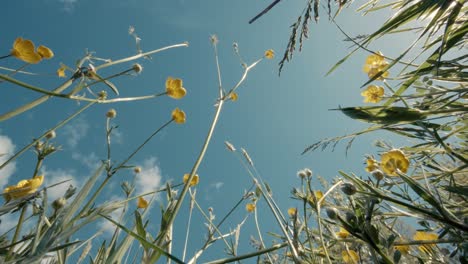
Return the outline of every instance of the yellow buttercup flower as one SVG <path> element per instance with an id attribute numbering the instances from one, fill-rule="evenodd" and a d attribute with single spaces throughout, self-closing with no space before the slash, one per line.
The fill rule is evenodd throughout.
<path id="1" fill-rule="evenodd" d="M 416 240 L 436 240 L 438 239 L 438 235 L 434 233 L 430 233 L 421 231 L 418 231 L 414 234 L 413 239 Z M 421 245 L 417 248 L 422 251 L 429 254 L 432 249 L 435 245 L 436 244 L 423 244 L 425 245 Z"/>
<path id="2" fill-rule="evenodd" d="M 361 94 L 364 98 L 364 102 L 367 103 L 376 103 L 380 102 L 383 98 L 384 92 L 384 88 L 381 86 L 372 85 L 368 86 L 366 90 L 364 90 Z"/>
<path id="3" fill-rule="evenodd" d="M 323 196 L 323 194 L 319 189 L 318 191 L 314 191 L 315 198 L 317 199 L 317 203 Z M 324 200 L 319 204 L 322 205 L 325 200 Z"/>
<path id="4" fill-rule="evenodd" d="M 267 50 L 266 50 L 264 54 L 265 58 L 269 59 L 273 59 L 275 54 L 273 50 L 271 49 Z"/>
<path id="5" fill-rule="evenodd" d="M 197 185 L 199 182 L 199 178 L 198 174 L 195 174 L 190 183 L 190 187 Z M 186 184 L 189 178 L 190 174 L 184 174 L 183 179 L 184 184 Z"/>
<path id="6" fill-rule="evenodd" d="M 45 46 L 42 45 L 37 48 L 37 52 L 42 58 L 49 59 L 53 57 L 54 55 L 54 54 L 52 50 Z"/>
<path id="7" fill-rule="evenodd" d="M 14 41 L 13 48 L 11 51 L 11 55 L 15 57 L 28 63 L 35 64 L 41 61 L 42 57 L 35 51 L 34 43 L 30 40 L 24 40 L 23 38 L 19 37 Z"/>
<path id="8" fill-rule="evenodd" d="M 289 216 L 292 217 L 296 215 L 297 211 L 297 209 L 295 208 L 289 208 L 288 211 L 287 210 Z"/>
<path id="9" fill-rule="evenodd" d="M 400 251 L 400 253 L 404 255 L 408 254 L 410 249 L 409 245 L 397 245 L 399 246 L 394 246 L 394 249 Z"/>
<path id="10" fill-rule="evenodd" d="M 246 203 L 246 208 L 247 212 L 251 213 L 252 212 L 255 210 L 256 206 L 254 203 L 248 203 L 247 205 Z"/>
<path id="11" fill-rule="evenodd" d="M 369 78 L 372 78 L 377 74 L 383 71 L 384 68 L 389 64 L 385 59 L 382 53 L 378 52 L 377 54 L 372 54 L 367 57 L 363 69 L 364 72 L 368 74 Z M 382 73 L 382 75 L 376 80 L 382 80 L 388 77 L 389 74 L 387 70 L 386 72 Z"/>
<path id="12" fill-rule="evenodd" d="M 137 203 L 137 208 L 143 209 L 147 208 L 149 203 L 147 203 L 149 202 L 142 197 L 139 197 Z"/>
<path id="13" fill-rule="evenodd" d="M 406 173 L 408 169 L 409 165 L 409 160 L 401 150 L 395 149 L 387 152 L 381 155 L 381 167 L 384 173 L 385 173 L 390 176 L 398 176 L 398 170 L 402 173 Z"/>
<path id="14" fill-rule="evenodd" d="M 66 70 L 66 66 L 62 65 L 57 71 L 57 73 L 58 77 L 62 78 L 66 77 L 65 70 Z"/>
<path id="15" fill-rule="evenodd" d="M 18 199 L 33 193 L 42 185 L 43 181 L 43 175 L 40 175 L 28 180 L 22 180 L 18 182 L 16 186 L 10 186 L 4 189 L 3 194 L 4 197 L 7 202 L 13 199 Z"/>
<path id="16" fill-rule="evenodd" d="M 172 111 L 172 118 L 176 123 L 181 124 L 185 123 L 186 121 L 186 117 L 185 112 L 181 110 L 178 108 L 177 108 Z"/>
<path id="17" fill-rule="evenodd" d="M 238 99 L 238 94 L 234 92 L 231 92 L 229 95 L 230 100 L 233 101 L 237 101 Z"/>
<path id="18" fill-rule="evenodd" d="M 357 264 L 359 261 L 359 255 L 353 250 L 348 250 L 346 251 L 342 251 L 342 258 L 344 263 L 349 264 Z"/>
<path id="19" fill-rule="evenodd" d="M 372 158 L 367 158 L 366 161 L 367 165 L 365 169 L 367 172 L 371 172 L 377 170 L 379 166 L 378 161 Z"/>
<path id="20" fill-rule="evenodd" d="M 340 231 L 335 234 L 340 238 L 344 239 L 348 237 L 350 234 L 347 230 L 341 227 L 340 226 Z"/>
<path id="21" fill-rule="evenodd" d="M 166 92 L 168 96 L 173 98 L 175 99 L 179 99 L 183 98 L 186 94 L 186 90 L 185 89 L 182 85 L 183 85 L 183 81 L 180 79 L 175 79 L 171 77 L 168 77 L 166 81 Z"/>

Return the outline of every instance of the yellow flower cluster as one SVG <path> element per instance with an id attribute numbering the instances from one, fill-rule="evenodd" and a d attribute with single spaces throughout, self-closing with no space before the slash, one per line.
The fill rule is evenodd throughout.
<path id="1" fill-rule="evenodd" d="M 342 251 L 342 258 L 344 263 L 349 264 L 355 264 L 359 263 L 359 256 L 356 251 L 352 250 L 348 250 L 346 251 Z"/>
<path id="2" fill-rule="evenodd" d="M 246 211 L 250 213 L 254 211 L 256 207 L 257 206 L 253 203 L 250 203 L 246 204 Z"/>
<path id="3" fill-rule="evenodd" d="M 43 175 L 40 175 L 28 180 L 22 180 L 18 182 L 16 186 L 10 186 L 5 188 L 3 192 L 4 199 L 8 202 L 9 201 L 13 199 L 18 199 L 26 196 L 35 192 L 42 184 L 44 179 Z"/>
<path id="4" fill-rule="evenodd" d="M 384 88 L 381 86 L 372 85 L 368 86 L 366 90 L 364 90 L 361 94 L 364 98 L 364 102 L 367 103 L 376 103 L 380 102 L 383 98 L 384 92 Z"/>
<path id="5" fill-rule="evenodd" d="M 436 240 L 438 239 L 438 235 L 434 233 L 430 233 L 421 231 L 418 231 L 414 234 L 413 239 L 418 241 L 425 240 Z M 436 245 L 434 244 L 424 244 L 426 245 L 421 245 L 417 248 L 420 248 L 418 249 L 428 254 L 432 251 L 432 248 Z"/>
<path id="6" fill-rule="evenodd" d="M 186 121 L 186 117 L 185 112 L 181 110 L 178 108 L 177 108 L 172 111 L 172 118 L 176 123 L 181 124 L 185 123 Z"/>
<path id="7" fill-rule="evenodd" d="M 366 162 L 367 164 L 366 168 L 365 168 L 367 172 L 371 172 L 375 171 L 380 168 L 381 168 L 384 173 L 389 176 L 398 176 L 398 172 L 403 173 L 407 173 L 410 162 L 406 156 L 401 150 L 397 149 L 393 149 L 387 152 L 386 152 L 381 155 L 381 161 L 380 163 L 376 160 L 372 158 L 367 158 Z"/>
<path id="8" fill-rule="evenodd" d="M 373 77 L 381 72 L 382 72 L 383 72 L 377 79 L 378 80 L 382 80 L 388 77 L 389 73 L 388 70 L 384 72 L 383 71 L 385 67 L 387 67 L 389 63 L 386 61 L 382 53 L 380 52 L 375 53 L 377 54 L 372 54 L 367 57 L 363 69 L 364 72 L 367 73 L 369 78 L 373 78 Z"/>
<path id="9" fill-rule="evenodd" d="M 149 202 L 142 197 L 139 197 L 137 203 L 137 208 L 142 209 L 143 209 L 147 208 L 149 203 L 147 203 Z"/>
<path id="10" fill-rule="evenodd" d="M 271 49 L 267 50 L 266 50 L 264 54 L 265 58 L 269 59 L 273 59 L 275 54 L 273 50 Z"/>
<path id="11" fill-rule="evenodd" d="M 25 62 L 33 64 L 39 63 L 43 59 L 48 59 L 53 58 L 54 54 L 51 49 L 50 49 L 45 46 L 39 46 L 36 51 L 34 44 L 31 40 L 24 39 L 19 36 L 15 41 L 13 45 L 13 49 L 11 51 L 11 55 Z"/>

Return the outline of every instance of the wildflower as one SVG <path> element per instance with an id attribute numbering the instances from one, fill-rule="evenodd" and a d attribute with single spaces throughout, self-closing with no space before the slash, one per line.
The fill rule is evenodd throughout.
<path id="1" fill-rule="evenodd" d="M 30 40 L 24 40 L 20 37 L 18 37 L 15 41 L 13 45 L 13 49 L 11 51 L 11 55 L 15 57 L 28 63 L 35 64 L 41 61 L 41 55 L 38 54 L 35 50 L 34 43 Z"/>
<path id="2" fill-rule="evenodd" d="M 312 171 L 308 168 L 304 168 L 304 171 L 307 177 L 311 177 L 312 175 Z"/>
<path id="3" fill-rule="evenodd" d="M 255 210 L 256 206 L 254 203 L 248 203 L 246 206 L 246 208 L 247 212 L 251 213 L 252 212 Z"/>
<path id="4" fill-rule="evenodd" d="M 416 240 L 436 240 L 438 239 L 438 235 L 434 233 L 422 232 L 423 231 L 418 231 L 414 234 L 413 239 Z M 423 244 L 425 245 L 421 245 L 417 248 L 422 251 L 426 253 L 430 253 L 430 250 L 431 252 L 433 246 L 435 246 L 435 244 Z"/>
<path id="5" fill-rule="evenodd" d="M 363 68 L 363 71 L 368 74 L 369 78 L 373 78 L 376 75 L 383 71 L 383 70 L 387 65 L 388 67 L 388 63 L 385 59 L 382 53 L 378 52 L 377 54 L 372 54 L 367 57 L 366 60 L 365 64 Z M 387 70 L 386 72 L 382 73 L 379 78 L 376 79 L 378 80 L 382 80 L 388 77 L 389 74 Z"/>
<path id="6" fill-rule="evenodd" d="M 366 90 L 364 90 L 361 94 L 364 98 L 364 102 L 367 103 L 376 103 L 380 102 L 383 98 L 384 92 L 384 88 L 381 86 L 372 85 L 368 86 Z"/>
<path id="7" fill-rule="evenodd" d="M 357 253 L 353 250 L 349 250 L 345 251 L 342 251 L 342 258 L 344 263 L 349 264 L 357 264 L 359 261 L 359 257 Z"/>
<path id="8" fill-rule="evenodd" d="M 365 169 L 367 172 L 371 172 L 377 169 L 379 165 L 378 162 L 378 161 L 371 157 L 367 158 L 366 161 L 367 165 Z"/>
<path id="9" fill-rule="evenodd" d="M 224 142 L 225 144 L 227 149 L 232 152 L 236 151 L 235 147 L 230 142 L 226 141 Z"/>
<path id="10" fill-rule="evenodd" d="M 186 117 L 185 112 L 181 110 L 178 108 L 177 108 L 172 111 L 172 118 L 176 123 L 181 124 L 185 123 L 186 121 Z"/>
<path id="11" fill-rule="evenodd" d="M 229 95 L 229 99 L 232 101 L 237 101 L 238 99 L 238 94 L 234 92 L 231 92 Z"/>
<path id="12" fill-rule="evenodd" d="M 408 159 L 402 151 L 397 149 L 393 149 L 381 155 L 381 165 L 383 172 L 390 176 L 398 176 L 398 171 L 405 173 L 407 172 L 409 164 L 409 160 Z"/>
<path id="13" fill-rule="evenodd" d="M 137 203 L 137 208 L 144 209 L 148 207 L 148 201 L 143 198 L 144 197 L 139 197 Z"/>
<path id="14" fill-rule="evenodd" d="M 353 195 L 357 192 L 357 188 L 351 183 L 343 183 L 341 186 L 341 188 L 342 192 L 346 194 L 347 195 Z"/>
<path id="15" fill-rule="evenodd" d="M 56 137 L 56 132 L 53 130 L 52 130 L 48 132 L 45 136 L 47 139 L 52 139 Z"/>
<path id="16" fill-rule="evenodd" d="M 52 50 L 45 46 L 42 45 L 37 48 L 37 53 L 42 57 L 40 58 L 47 59 L 51 59 L 54 55 L 53 51 Z"/>
<path id="17" fill-rule="evenodd" d="M 340 226 L 340 231 L 336 233 L 337 237 L 344 239 L 346 239 L 350 234 L 347 230 L 341 227 Z"/>
<path id="18" fill-rule="evenodd" d="M 166 92 L 168 96 L 173 98 L 175 99 L 179 99 L 183 98 L 186 94 L 186 90 L 185 89 L 182 85 L 183 85 L 183 81 L 180 79 L 173 79 L 172 77 L 168 77 L 166 81 Z"/>
<path id="19" fill-rule="evenodd" d="M 116 117 L 116 113 L 117 114 L 115 109 L 111 109 L 106 113 L 106 117 L 110 118 L 111 119 Z"/>
<path id="20" fill-rule="evenodd" d="M 137 64 L 134 64 L 132 68 L 136 73 L 140 73 L 143 69 L 143 68 L 140 64 L 136 63 Z"/>
<path id="21" fill-rule="evenodd" d="M 216 45 L 219 41 L 218 37 L 216 36 L 218 35 L 211 35 L 210 38 L 211 43 L 214 45 Z"/>
<path id="22" fill-rule="evenodd" d="M 394 246 L 394 249 L 400 251 L 400 253 L 404 255 L 408 254 L 410 249 L 409 245 L 397 245 L 399 246 Z"/>
<path id="23" fill-rule="evenodd" d="M 64 65 L 60 65 L 62 66 L 57 70 L 57 73 L 58 77 L 63 78 L 66 76 L 65 73 L 66 67 Z"/>
<path id="24" fill-rule="evenodd" d="M 199 182 L 199 178 L 198 174 L 195 174 L 192 179 L 190 183 L 190 187 L 197 185 Z M 183 176 L 183 180 L 184 184 L 186 184 L 190 176 L 190 174 L 186 174 Z"/>
<path id="25" fill-rule="evenodd" d="M 140 168 L 142 167 L 138 167 L 138 166 L 134 168 L 134 173 L 138 174 L 139 173 L 140 173 L 142 169 Z"/>
<path id="26" fill-rule="evenodd" d="M 264 54 L 265 58 L 269 59 L 273 59 L 275 54 L 273 50 L 271 49 L 267 50 L 266 50 Z"/>
<path id="27" fill-rule="evenodd" d="M 291 217 L 294 217 L 296 215 L 297 211 L 297 209 L 295 208 L 289 208 L 287 212 L 289 213 L 287 214 Z"/>
<path id="28" fill-rule="evenodd" d="M 28 180 L 22 180 L 18 182 L 16 186 L 10 186 L 4 189 L 3 194 L 4 197 L 7 202 L 13 199 L 16 199 L 21 198 L 29 194 L 36 192 L 37 188 L 41 186 L 43 182 L 43 175 L 40 175 Z"/>

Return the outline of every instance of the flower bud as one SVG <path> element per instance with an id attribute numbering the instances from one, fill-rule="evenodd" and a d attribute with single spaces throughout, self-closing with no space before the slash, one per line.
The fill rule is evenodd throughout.
<path id="1" fill-rule="evenodd" d="M 140 168 L 142 167 L 135 167 L 134 169 L 134 173 L 136 173 L 136 174 L 140 173 L 142 169 Z"/>
<path id="2" fill-rule="evenodd" d="M 353 195 L 357 192 L 357 188 L 351 183 L 344 183 L 341 185 L 341 189 L 344 194 L 349 195 Z"/>
<path id="3" fill-rule="evenodd" d="M 337 209 L 332 207 L 327 207 L 326 209 L 326 213 L 328 217 L 332 220 L 336 220 L 338 217 L 339 213 Z"/>
<path id="4" fill-rule="evenodd" d="M 137 64 L 134 64 L 132 68 L 136 73 L 140 73 L 143 69 L 143 68 L 140 64 L 136 63 Z"/>
<path id="5" fill-rule="evenodd" d="M 380 181 L 381 180 L 384 178 L 384 175 L 382 171 L 377 169 L 377 170 L 372 171 L 371 173 L 372 175 L 375 179 Z"/>
<path id="6" fill-rule="evenodd" d="M 57 210 L 63 208 L 65 205 L 67 200 L 63 197 L 59 198 L 53 201 L 52 206 L 55 210 Z"/>
<path id="7" fill-rule="evenodd" d="M 116 113 L 117 114 L 115 109 L 111 109 L 106 113 L 106 117 L 111 118 L 111 119 L 116 117 Z"/>
<path id="8" fill-rule="evenodd" d="M 47 139 L 52 139 L 56 137 L 56 132 L 53 130 L 52 130 L 48 132 L 45 136 Z"/>

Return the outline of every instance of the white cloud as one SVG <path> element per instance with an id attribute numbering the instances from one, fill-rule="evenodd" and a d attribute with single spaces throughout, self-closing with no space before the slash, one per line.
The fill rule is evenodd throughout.
<path id="1" fill-rule="evenodd" d="M 97 155 L 93 152 L 92 152 L 88 154 L 82 154 L 77 152 L 73 152 L 72 154 L 72 158 L 75 160 L 79 161 L 80 163 L 84 165 L 92 171 L 96 170 L 101 164 L 101 161 Z"/>
<path id="2" fill-rule="evenodd" d="M 214 182 L 216 183 L 211 183 L 210 186 L 211 187 L 216 189 L 216 191 L 219 191 L 220 189 L 224 184 L 223 182 Z"/>
<path id="3" fill-rule="evenodd" d="M 0 165 L 7 161 L 10 157 L 14 154 L 15 146 L 10 138 L 6 136 L 0 135 Z M 10 176 L 15 172 L 16 168 L 16 166 L 15 162 L 10 162 L 9 164 L 0 170 L 0 186 L 3 186 L 7 184 Z"/>
<path id="4" fill-rule="evenodd" d="M 103 218 L 104 219 L 97 224 L 99 231 L 105 233 L 105 235 L 109 235 L 113 233 L 114 232 L 116 227 L 112 222 L 108 220 Z M 109 215 L 111 219 L 112 219 L 117 222 L 119 222 L 123 209 L 123 207 L 120 208 L 115 210 Z M 111 201 L 117 202 L 123 200 L 123 198 L 118 196 L 113 196 L 108 200 Z M 124 224 L 126 223 L 122 223 L 120 224 Z"/>
<path id="5" fill-rule="evenodd" d="M 59 0 L 59 2 L 63 4 L 63 10 L 66 11 L 71 12 L 74 8 L 74 7 L 77 2 L 77 0 Z"/>
<path id="6" fill-rule="evenodd" d="M 77 188 L 81 187 L 79 182 L 74 175 L 76 173 L 72 170 L 67 170 L 61 169 L 49 170 L 44 166 L 41 170 L 41 174 L 44 174 L 45 182 L 44 186 L 49 186 L 63 181 L 70 180 L 66 182 L 47 189 L 47 195 L 49 200 L 54 200 L 64 195 L 69 186 L 72 185 Z"/>
<path id="7" fill-rule="evenodd" d="M 162 178 L 161 174 L 161 170 L 158 165 L 156 157 L 151 157 L 145 160 L 141 166 L 142 171 L 136 175 L 135 183 L 138 193 L 144 193 L 156 190 L 160 187 L 161 179 Z"/>
<path id="8" fill-rule="evenodd" d="M 63 130 L 63 134 L 67 139 L 67 144 L 72 148 L 76 147 L 80 140 L 86 136 L 88 132 L 90 126 L 87 121 L 82 118 L 79 118 L 73 123 L 65 126 Z"/>

